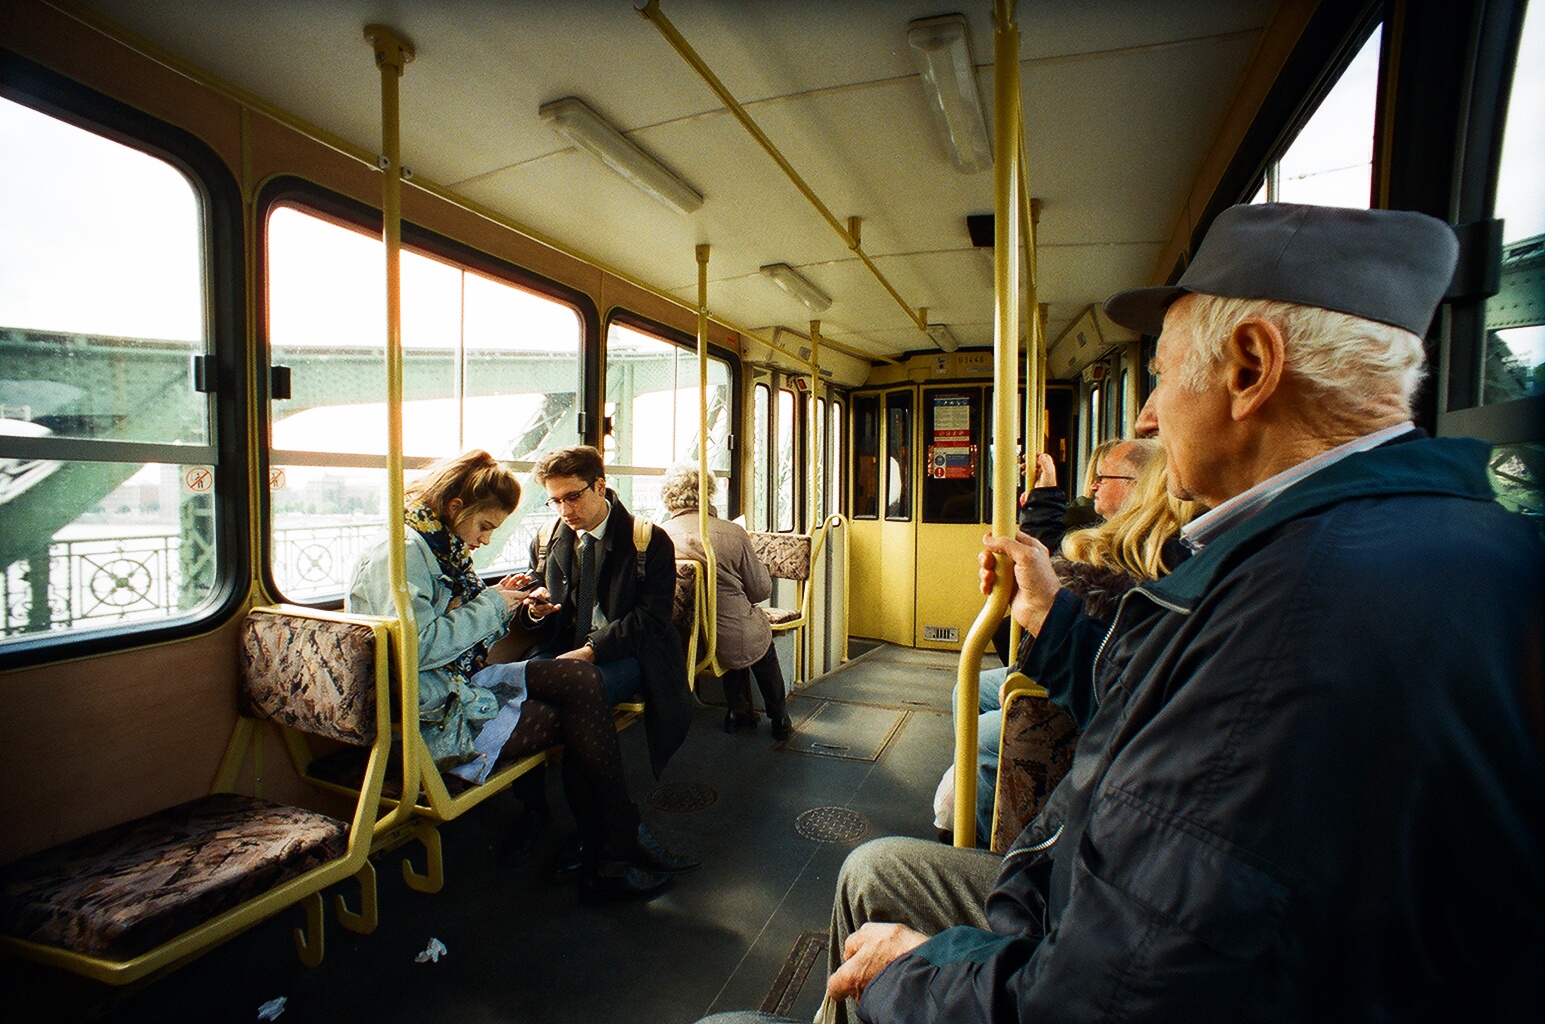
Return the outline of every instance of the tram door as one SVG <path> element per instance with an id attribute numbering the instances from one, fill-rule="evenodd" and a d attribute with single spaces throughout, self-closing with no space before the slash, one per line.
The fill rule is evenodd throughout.
<path id="1" fill-rule="evenodd" d="M 993 446 L 984 429 L 993 389 L 978 385 L 945 385 L 921 388 L 917 432 L 920 461 L 916 539 L 915 648 L 958 650 L 983 601 L 978 589 L 977 568 L 982 536 L 990 519 Z M 1016 459 L 1017 453 L 1011 442 L 1006 457 Z"/>
<path id="2" fill-rule="evenodd" d="M 977 559 L 990 505 L 992 447 L 984 432 L 991 389 L 979 384 L 941 385 L 902 387 L 852 396 L 854 423 L 850 630 L 853 634 L 916 648 L 957 650 L 981 604 L 977 586 Z"/>
<path id="3" fill-rule="evenodd" d="M 916 542 L 914 513 L 918 455 L 913 435 L 917 388 L 902 388 L 853 396 L 853 491 L 850 566 L 849 630 L 853 635 L 883 640 L 903 646 L 914 645 L 915 556 Z"/>

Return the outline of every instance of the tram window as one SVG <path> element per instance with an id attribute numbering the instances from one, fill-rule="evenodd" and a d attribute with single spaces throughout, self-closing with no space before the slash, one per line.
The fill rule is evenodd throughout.
<path id="1" fill-rule="evenodd" d="M 794 393 L 788 389 L 780 389 L 777 398 L 777 448 L 774 464 L 773 494 L 774 498 L 774 529 L 778 531 L 792 531 L 795 527 L 794 439 L 797 415 Z"/>
<path id="2" fill-rule="evenodd" d="M 189 361 L 210 356 L 212 315 L 206 299 L 209 201 L 182 170 L 159 158 L 6 98 L 0 100 L 0 281 L 0 539 L 5 639 L 192 618 L 212 607 L 219 575 L 215 483 L 219 458 L 212 426 L 215 396 L 195 390 Z"/>
<path id="3" fill-rule="evenodd" d="M 677 463 L 699 462 L 700 409 L 698 356 L 695 351 L 637 327 L 614 321 L 608 328 L 606 359 L 606 399 L 612 414 L 612 431 L 605 441 L 608 481 L 631 512 L 658 521 L 666 517 L 659 499 L 660 474 L 632 473 L 624 466 L 661 471 Z M 731 372 L 728 360 L 708 355 L 708 466 L 721 479 L 714 501 L 721 516 L 727 514 L 729 489 L 725 484 L 730 472 Z"/>
<path id="4" fill-rule="evenodd" d="M 887 471 L 886 494 L 886 520 L 908 520 L 912 519 L 911 444 L 912 396 L 910 392 L 894 392 L 886 396 L 886 455 Z"/>
<path id="5" fill-rule="evenodd" d="M 829 457 L 827 465 L 829 484 L 826 514 L 829 515 L 840 512 L 840 496 L 843 492 L 845 457 L 843 446 L 843 419 L 844 407 L 842 402 L 834 399 L 831 404 Z"/>
<path id="6" fill-rule="evenodd" d="M 271 572 L 279 592 L 291 600 L 322 601 L 341 596 L 349 567 L 384 524 L 387 502 L 383 247 L 379 236 L 293 205 L 274 205 L 267 219 L 268 332 L 272 362 L 291 368 L 292 397 L 271 403 Z M 529 464 L 546 451 L 579 441 L 576 414 L 583 328 L 574 307 L 441 258 L 405 248 L 402 255 L 403 447 L 409 482 L 429 462 L 478 446 L 501 458 Z M 525 567 L 530 536 L 552 518 L 530 487 L 524 501 L 475 560 L 481 572 Z"/>
<path id="7" fill-rule="evenodd" d="M 768 385 L 759 383 L 753 388 L 752 457 L 753 496 L 751 514 L 749 518 L 752 530 L 769 531 L 768 481 L 770 472 L 769 454 L 770 422 L 770 389 Z"/>
<path id="8" fill-rule="evenodd" d="M 879 445 L 880 441 L 879 398 L 873 395 L 863 395 L 852 398 L 854 421 L 852 496 L 851 516 L 856 519 L 873 519 L 879 516 Z"/>
<path id="9" fill-rule="evenodd" d="M 924 476 L 922 484 L 922 518 L 926 523 L 981 523 L 983 481 L 990 469 L 983 464 L 982 390 L 973 388 L 964 390 L 943 389 L 925 391 L 923 401 L 924 455 Z"/>
<path id="10" fill-rule="evenodd" d="M 1104 440 L 1102 410 L 1103 389 L 1097 386 L 1091 389 L 1088 401 L 1090 422 L 1089 435 L 1091 449 L 1101 441 Z"/>
<path id="11" fill-rule="evenodd" d="M 1367 209 L 1371 203 L 1372 163 L 1381 33 L 1381 26 L 1375 29 L 1279 159 L 1269 165 L 1265 180 L 1251 202 L 1286 202 Z"/>
<path id="12" fill-rule="evenodd" d="M 1545 113 L 1545 4 L 1533 3 L 1526 9 L 1504 129 L 1494 215 L 1503 220 L 1503 251 L 1500 293 L 1487 300 L 1484 365 L 1480 401 L 1489 407 L 1528 398 L 1538 403 L 1545 389 L 1545 267 Z M 1545 445 L 1537 434 L 1530 440 L 1495 446 L 1489 466 L 1500 503 L 1533 517 L 1545 535 Z"/>

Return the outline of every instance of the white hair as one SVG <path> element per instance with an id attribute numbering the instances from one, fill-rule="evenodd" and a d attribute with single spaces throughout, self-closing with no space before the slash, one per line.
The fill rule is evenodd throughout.
<path id="1" fill-rule="evenodd" d="M 696 465 L 680 464 L 669 468 L 661 481 L 660 499 L 665 509 L 672 514 L 699 508 L 699 474 Z M 707 492 L 710 500 L 715 496 L 718 481 L 711 472 L 707 478 Z"/>
<path id="2" fill-rule="evenodd" d="M 1412 399 L 1425 374 L 1423 341 L 1418 335 L 1401 328 L 1326 309 L 1273 300 L 1228 298 L 1195 293 L 1189 312 L 1192 344 L 1179 370 L 1180 385 L 1195 392 L 1205 388 L 1211 370 L 1222 358 L 1225 343 L 1237 325 L 1246 319 L 1264 319 L 1276 325 L 1284 337 L 1287 370 L 1325 394 L 1327 411 L 1356 417 L 1397 404 L 1409 415 Z"/>

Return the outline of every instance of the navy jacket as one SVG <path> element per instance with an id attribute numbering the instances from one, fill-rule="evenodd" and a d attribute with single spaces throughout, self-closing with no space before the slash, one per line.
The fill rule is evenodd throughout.
<path id="1" fill-rule="evenodd" d="M 637 553 L 633 537 L 633 517 L 610 488 L 605 495 L 612 504 L 601 549 L 597 585 L 597 605 L 608 621 L 588 635 L 598 664 L 635 656 L 640 665 L 645 706 L 645 728 L 653 771 L 657 778 L 688 733 L 695 701 L 688 687 L 687 669 L 676 631 L 671 622 L 676 582 L 674 543 L 664 529 L 654 528 L 645 555 L 645 571 L 642 583 L 638 580 Z M 561 606 L 559 611 L 535 623 L 522 607 L 516 619 L 536 637 L 541 651 L 554 656 L 575 648 L 575 607 L 570 593 L 577 587 L 578 571 L 574 530 L 560 521 L 550 540 L 541 581 L 550 592 L 550 601 Z M 541 536 L 532 539 L 531 564 L 536 565 Z"/>
<path id="2" fill-rule="evenodd" d="M 1355 454 L 1299 483 L 1160 580 L 1129 592 L 1094 663 L 1099 705 L 1068 776 L 1010 850 L 987 908 L 991 931 L 952 928 L 891 964 L 865 991 L 859 1015 L 868 1022 L 1504 1021 L 1545 1006 L 1545 786 L 1539 727 L 1545 559 L 1533 526 L 1495 504 L 1486 474 L 1487 445 L 1471 439 L 1420 439 Z"/>

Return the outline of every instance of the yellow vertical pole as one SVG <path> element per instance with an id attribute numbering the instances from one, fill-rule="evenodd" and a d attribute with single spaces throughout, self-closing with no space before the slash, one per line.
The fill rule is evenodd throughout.
<path id="1" fill-rule="evenodd" d="M 369 24 L 364 31 L 365 39 L 372 45 L 381 79 L 383 202 L 383 237 L 386 259 L 386 346 L 388 441 L 387 461 L 389 557 L 394 605 L 400 629 L 396 651 L 404 702 L 417 702 L 417 632 L 405 575 L 405 547 L 402 406 L 403 379 L 401 329 L 401 183 L 399 79 L 415 54 L 412 47 L 386 26 Z M 405 756 L 405 790 L 396 812 L 406 816 L 416 798 L 420 768 L 415 758 Z"/>
<path id="2" fill-rule="evenodd" d="M 821 438 L 818 395 L 820 390 L 819 353 L 821 341 L 821 320 L 810 320 L 810 358 L 811 380 L 809 403 L 807 452 L 809 457 L 807 532 L 814 536 L 823 515 L 820 505 L 820 484 L 823 468 L 823 453 L 819 444 Z M 799 632 L 800 648 L 796 658 L 796 680 L 812 678 L 815 654 L 814 641 L 814 629 L 808 624 Z M 816 585 L 813 576 L 805 584 L 807 597 L 811 596 L 810 588 Z"/>
<path id="3" fill-rule="evenodd" d="M 699 493 L 698 498 L 699 524 L 705 557 L 703 584 L 706 610 L 707 652 L 706 658 L 713 672 L 718 675 L 716 643 L 716 595 L 717 587 L 716 564 L 709 533 L 709 474 L 711 470 L 708 453 L 709 441 L 708 400 L 708 268 L 710 249 L 709 244 L 698 244 L 695 249 L 698 271 L 697 343 L 699 388 Z M 695 672 L 696 666 L 689 666 L 689 672 Z"/>
<path id="4" fill-rule="evenodd" d="M 818 398 L 820 385 L 819 364 L 819 350 L 821 342 L 821 320 L 810 320 L 810 358 L 811 380 L 808 414 L 808 438 L 807 445 L 809 456 L 807 531 L 813 532 L 818 525 L 821 515 L 819 496 L 823 454 L 818 447 L 819 429 Z"/>
<path id="5" fill-rule="evenodd" d="M 1020 258 L 1019 67 L 1019 33 L 1014 18 L 1014 0 L 995 0 L 994 68 L 995 149 L 994 180 L 995 206 L 995 384 L 993 418 L 993 536 L 1006 537 L 1015 533 L 1015 468 L 1009 450 L 1015 432 L 1019 327 Z M 1000 557 L 997 567 L 997 584 L 967 634 L 958 668 L 955 715 L 956 735 L 955 768 L 954 844 L 958 847 L 976 846 L 976 762 L 979 704 L 979 674 L 981 654 L 1007 609 L 1011 567 Z"/>

